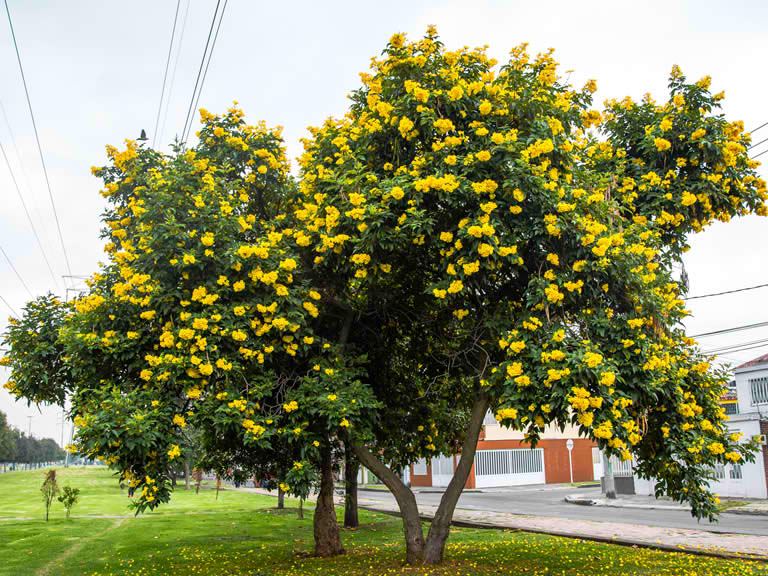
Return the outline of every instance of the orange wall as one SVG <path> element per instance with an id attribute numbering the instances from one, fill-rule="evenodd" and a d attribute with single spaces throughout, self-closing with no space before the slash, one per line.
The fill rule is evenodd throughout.
<path id="1" fill-rule="evenodd" d="M 414 475 L 414 469 L 413 465 L 410 465 L 410 476 L 411 486 L 416 487 L 431 487 L 432 485 L 431 465 L 427 464 L 427 471 L 426 475 Z"/>
<path id="2" fill-rule="evenodd" d="M 546 483 L 570 483 L 570 474 L 568 452 L 565 439 L 540 440 L 536 447 L 543 448 Z M 573 481 L 578 482 L 594 480 L 591 449 L 596 444 L 588 439 L 579 438 L 573 439 L 574 445 L 572 453 L 573 475 Z M 519 440 L 479 440 L 477 450 L 530 448 L 530 444 Z M 411 485 L 415 487 L 432 487 L 432 476 L 431 465 L 427 464 L 427 475 L 413 475 L 413 465 L 410 471 Z M 475 488 L 475 468 L 473 463 L 465 488 Z M 454 458 L 454 470 L 458 463 L 459 455 Z"/>
<path id="3" fill-rule="evenodd" d="M 568 452 L 565 439 L 540 440 L 536 447 L 542 448 L 544 452 L 545 475 L 547 483 L 564 483 L 570 481 Z M 574 446 L 572 454 L 573 468 L 573 482 L 594 480 L 591 449 L 596 444 L 589 439 L 573 438 Z M 529 443 L 517 440 L 478 441 L 478 450 L 526 448 L 531 448 Z M 474 484 L 474 469 L 471 476 Z"/>

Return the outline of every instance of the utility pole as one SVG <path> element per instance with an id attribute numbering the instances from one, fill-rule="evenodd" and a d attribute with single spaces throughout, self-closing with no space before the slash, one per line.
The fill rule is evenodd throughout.
<path id="1" fill-rule="evenodd" d="M 32 415 L 28 415 L 27 417 L 28 419 L 28 436 L 30 437 L 32 436 L 31 429 L 31 425 L 33 416 Z"/>
<path id="2" fill-rule="evenodd" d="M 603 468 L 604 487 L 606 498 L 611 499 L 616 499 L 615 483 L 613 474 L 611 458 L 606 452 L 602 452 Z"/>

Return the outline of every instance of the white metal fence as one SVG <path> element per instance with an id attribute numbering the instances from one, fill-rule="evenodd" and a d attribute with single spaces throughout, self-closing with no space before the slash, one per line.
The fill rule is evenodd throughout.
<path id="1" fill-rule="evenodd" d="M 476 488 L 545 483 L 545 476 L 543 450 L 539 449 L 516 449 L 482 450 L 477 451 L 475 457 L 475 474 Z"/>
<path id="2" fill-rule="evenodd" d="M 623 460 L 613 455 L 610 460 L 613 474 L 614 477 L 632 477 L 633 473 L 632 460 Z M 603 455 L 599 448 L 592 447 L 593 477 L 597 480 L 603 477 L 603 465 L 602 461 Z"/>
<path id="3" fill-rule="evenodd" d="M 453 460 L 453 456 L 446 456 L 440 455 L 440 456 L 431 460 L 432 486 L 441 487 L 445 487 L 449 484 L 454 472 Z"/>

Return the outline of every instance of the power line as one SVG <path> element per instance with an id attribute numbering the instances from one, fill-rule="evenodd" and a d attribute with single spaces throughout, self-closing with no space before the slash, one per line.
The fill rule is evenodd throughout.
<path id="1" fill-rule="evenodd" d="M 747 148 L 748 150 L 760 145 L 761 144 L 765 142 L 768 142 L 768 138 L 766 138 L 762 140 L 754 144 L 753 144 Z"/>
<path id="2" fill-rule="evenodd" d="M 28 173 L 25 166 L 22 155 L 18 148 L 14 132 L 2 101 L 0 99 L 0 111 L 8 131 L 15 154 L 28 192 L 29 194 L 33 190 Z M 32 207 L 39 224 L 44 221 L 34 194 L 31 194 L 32 198 Z M 42 237 L 46 238 L 44 254 L 47 254 L 47 251 L 50 247 L 49 239 L 46 228 L 43 226 L 43 232 Z M 59 289 L 59 284 L 54 273 L 53 278 L 56 288 Z"/>
<path id="3" fill-rule="evenodd" d="M 157 135 L 165 91 L 166 84 L 174 40 L 181 0 L 177 0 L 177 4 L 174 19 L 171 38 L 167 58 L 161 92 L 161 96 L 157 114 L 155 128 L 153 134 L 152 146 L 154 149 Z"/>
<path id="4" fill-rule="evenodd" d="M 187 0 L 187 3 L 183 20 L 182 21 L 180 38 L 174 60 L 174 64 L 169 87 L 168 96 L 166 101 L 165 112 L 163 116 L 163 122 L 160 131 L 160 137 L 164 134 L 174 86 L 175 84 L 175 79 L 183 44 L 188 16 L 191 4 L 191 0 Z M 158 140 L 158 144 L 160 144 L 162 140 Z"/>
<path id="5" fill-rule="evenodd" d="M 747 346 L 764 343 L 768 343 L 768 339 L 759 339 L 748 342 L 744 342 L 716 347 L 702 352 L 706 354 L 729 351 L 731 349 L 741 348 Z"/>
<path id="6" fill-rule="evenodd" d="M 215 24 L 221 0 L 217 0 L 217 4 L 215 10 L 212 20 L 203 55 L 201 61 L 189 106 L 182 132 L 182 141 L 186 142 L 186 138 L 184 135 L 188 132 L 187 125 L 190 121 L 190 116 L 191 116 L 200 79 L 204 66 L 209 45 Z"/>
<path id="7" fill-rule="evenodd" d="M 58 289 L 58 284 L 39 235 L 30 214 L 23 196 L 21 192 L 4 147 L 0 141 L 0 151 L 2 154 L 10 174 L 18 196 L 22 204 L 27 219 L 37 241 L 39 247 L 48 269 Z"/>
<path id="8" fill-rule="evenodd" d="M 768 126 L 768 122 L 765 122 L 756 128 L 747 133 L 747 134 L 751 134 L 757 131 L 766 126 Z"/>
<path id="9" fill-rule="evenodd" d="M 749 159 L 754 159 L 759 157 L 760 156 L 761 156 L 767 152 L 768 152 L 768 150 L 766 150 L 760 153 L 753 156 Z"/>
<path id="10" fill-rule="evenodd" d="M 63 236 L 61 227 L 52 192 L 49 178 L 40 141 L 35 119 L 24 72 L 16 37 L 7 0 L 4 0 L 7 15 L 19 67 L 21 74 L 27 102 L 32 122 L 38 149 L 46 183 L 49 197 L 53 211 L 54 216 L 61 245 L 63 251 L 68 272 L 71 274 L 71 267 Z"/>
<path id="11" fill-rule="evenodd" d="M 6 253 L 2 246 L 0 246 L 0 251 L 3 255 L 11 268 L 16 275 L 20 282 L 29 294 L 30 298 L 34 298 L 34 297 L 31 291 Z"/>
<path id="12" fill-rule="evenodd" d="M 197 110 L 199 101 L 207 75 L 208 70 L 219 33 L 221 25 L 227 5 L 228 0 L 225 0 L 221 13 L 217 27 L 210 50 L 200 86 L 195 103 L 194 110 Z M 194 118 L 191 120 L 187 131 L 187 135 L 184 140 L 186 143 Z"/>
<path id="13" fill-rule="evenodd" d="M 727 353 L 730 354 L 740 352 L 761 348 L 768 347 L 768 344 L 762 344 L 754 346 L 748 347 L 732 350 L 728 350 Z M 719 355 L 721 354 L 715 353 L 713 354 L 715 355 Z M 704 352 L 704 354 L 709 354 L 711 353 Z"/>
<path id="14" fill-rule="evenodd" d="M 762 322 L 758 323 L 747 325 L 724 329 L 716 331 L 698 334 L 690 336 L 688 337 L 692 338 L 697 338 L 734 332 L 756 328 L 768 326 L 768 322 Z"/>
<path id="15" fill-rule="evenodd" d="M 2 295 L 0 295 L 0 299 L 11 312 L 14 316 L 18 318 L 20 317 L 19 315 L 11 305 L 5 299 Z"/>
<path id="16" fill-rule="evenodd" d="M 682 300 L 689 300 L 705 298 L 724 295 L 746 291 L 752 290 L 765 287 L 768 287 L 768 283 L 764 284 L 748 287 L 715 293 L 687 297 Z"/>

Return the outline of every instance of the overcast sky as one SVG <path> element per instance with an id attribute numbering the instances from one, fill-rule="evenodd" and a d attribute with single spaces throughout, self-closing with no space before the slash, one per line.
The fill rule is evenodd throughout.
<path id="1" fill-rule="evenodd" d="M 405 32 L 413 39 L 434 23 L 448 49 L 488 44 L 490 54 L 502 60 L 513 46 L 528 41 L 533 52 L 551 47 L 577 87 L 593 77 L 598 81 L 597 102 L 629 95 L 637 99 L 647 92 L 664 99 L 669 70 L 677 62 L 691 80 L 711 74 L 713 91 L 726 90 L 725 110 L 730 120 L 743 119 L 748 131 L 768 121 L 768 77 L 763 71 L 767 43 L 768 3 L 730 0 L 726 10 L 720 1 L 642 2 L 390 1 L 383 3 L 318 1 L 266 2 L 229 0 L 199 105 L 220 113 L 237 100 L 250 121 L 284 126 L 290 158 L 296 158 L 307 126 L 320 124 L 327 116 L 344 114 L 347 94 L 359 85 L 358 73 L 367 70 L 370 58 L 379 55 L 392 33 Z M 8 0 L 73 276 L 91 274 L 102 255 L 99 215 L 105 206 L 88 168 L 105 163 L 104 146 L 137 137 L 141 129 L 153 136 L 177 0 L 83 1 Z M 65 264 L 46 187 L 9 28 L 4 13 L 0 21 L 0 98 L 10 125 L 0 116 L 0 136 L 53 269 L 55 280 L 46 265 L 4 162 L 0 159 L 0 243 L 34 296 L 53 290 L 64 297 Z M 713 227 L 695 237 L 685 263 L 690 278 L 691 296 L 768 283 L 768 220 L 752 217 Z M 182 0 L 168 81 L 167 116 L 164 107 L 158 139 L 164 148 L 181 131 L 216 4 L 215 0 Z M 687 326 L 689 335 L 768 320 L 765 304 L 768 288 L 690 302 L 694 314 Z M 26 430 L 30 414 L 34 436 L 60 438 L 56 408 L 29 408 L 0 389 L 0 409 L 8 414 L 10 423 Z M 30 295 L 0 255 L 0 294 L 18 311 Z M 768 327 L 701 339 L 705 350 L 768 338 Z M 768 347 L 727 354 L 723 361 L 741 362 L 767 352 Z M 0 333 L 4 330 L 8 311 L 0 301 Z M 768 126 L 755 134 L 754 142 L 768 138 Z M 6 369 L 0 367 L 0 384 L 8 377 Z M 768 150 L 768 142 L 752 151 Z"/>

